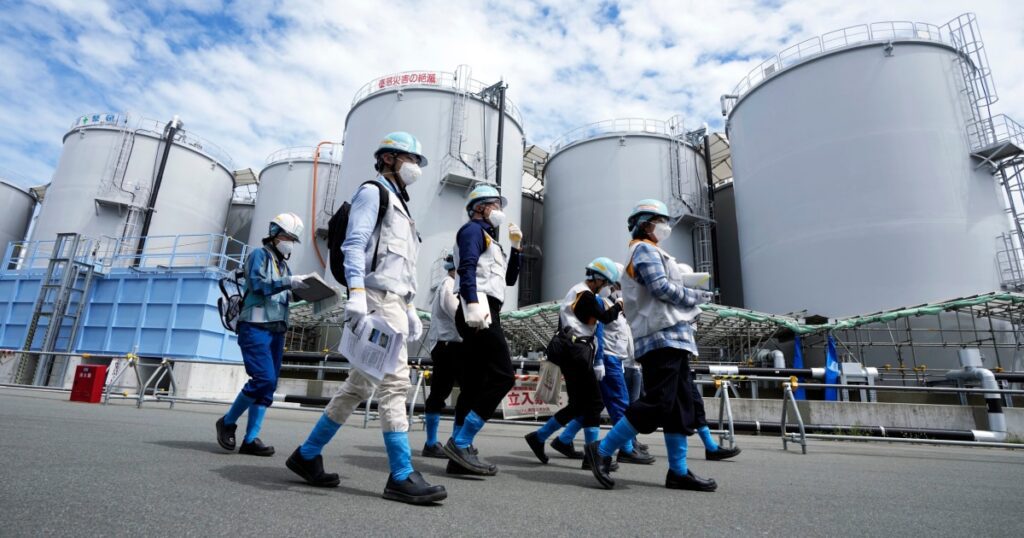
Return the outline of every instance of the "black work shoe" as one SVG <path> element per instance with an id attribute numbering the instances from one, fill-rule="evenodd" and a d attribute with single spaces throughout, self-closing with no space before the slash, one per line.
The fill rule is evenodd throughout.
<path id="1" fill-rule="evenodd" d="M 427 445 L 425 444 L 423 450 L 422 448 L 421 456 L 427 458 L 444 459 L 448 459 L 440 443 L 436 443 L 432 445 Z"/>
<path id="2" fill-rule="evenodd" d="M 609 466 L 609 472 L 616 472 L 619 470 L 619 466 L 616 461 L 612 460 Z M 590 464 L 585 458 L 581 467 L 584 470 L 590 470 L 591 468 Z"/>
<path id="3" fill-rule="evenodd" d="M 454 461 L 449 460 L 445 470 L 446 474 L 453 475 L 470 476 L 479 477 L 481 476 L 463 467 Z"/>
<path id="4" fill-rule="evenodd" d="M 238 450 L 240 454 L 252 455 L 264 457 L 269 457 L 275 454 L 275 449 L 271 446 L 264 445 L 263 443 L 259 438 L 255 438 L 252 442 L 243 442 Z"/>
<path id="5" fill-rule="evenodd" d="M 336 487 L 340 484 L 340 479 L 338 475 L 334 473 L 325 473 L 323 467 L 323 459 L 321 455 L 317 455 L 312 459 L 307 459 L 302 456 L 298 447 L 288 459 L 286 463 L 287 468 L 294 472 L 302 478 L 310 485 L 317 487 Z"/>
<path id="6" fill-rule="evenodd" d="M 613 489 L 615 484 L 614 480 L 610 476 L 611 457 L 604 457 L 600 455 L 599 450 L 600 441 L 595 441 L 584 446 L 584 462 L 591 463 L 591 470 L 594 476 L 603 488 L 608 489 Z"/>
<path id="7" fill-rule="evenodd" d="M 618 452 L 616 460 L 621 463 L 638 464 L 642 464 L 647 465 L 652 464 L 656 461 L 654 457 L 649 454 L 640 452 L 637 450 L 630 452 L 620 449 Z"/>
<path id="8" fill-rule="evenodd" d="M 564 443 L 557 437 L 551 441 L 550 446 L 558 452 L 570 459 L 583 459 L 583 454 L 575 449 L 573 443 Z"/>
<path id="9" fill-rule="evenodd" d="M 390 474 L 383 494 L 383 498 L 416 505 L 422 505 L 436 502 L 446 499 L 447 493 L 444 486 L 428 484 L 418 471 L 414 471 L 404 480 L 398 481 Z"/>
<path id="10" fill-rule="evenodd" d="M 454 462 L 466 470 L 478 475 L 487 476 L 494 476 L 497 472 L 497 467 L 486 462 L 481 461 L 475 453 L 469 448 L 464 449 L 457 447 L 453 439 L 449 439 L 443 448 L 446 455 Z"/>
<path id="11" fill-rule="evenodd" d="M 236 442 L 235 435 L 237 427 L 237 424 L 231 425 L 225 425 L 223 416 L 216 421 L 217 441 L 220 446 L 226 450 L 230 451 L 234 451 L 236 447 Z"/>
<path id="12" fill-rule="evenodd" d="M 715 451 L 705 450 L 706 460 L 717 461 L 728 459 L 740 454 L 741 450 L 738 446 L 730 449 L 720 447 Z"/>
<path id="13" fill-rule="evenodd" d="M 717 486 L 716 482 L 712 479 L 706 479 L 696 476 L 692 471 L 688 470 L 686 475 L 681 476 L 669 470 L 666 478 L 665 487 L 671 489 L 676 489 L 697 491 L 712 492 L 716 490 Z"/>
<path id="14" fill-rule="evenodd" d="M 536 432 L 531 432 L 525 436 L 525 440 L 535 455 L 542 464 L 548 464 L 549 459 L 545 452 L 544 442 L 540 440 Z"/>

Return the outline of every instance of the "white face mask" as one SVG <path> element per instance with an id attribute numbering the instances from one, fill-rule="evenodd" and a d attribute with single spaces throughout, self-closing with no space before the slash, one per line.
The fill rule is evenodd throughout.
<path id="1" fill-rule="evenodd" d="M 403 162 L 399 170 L 398 174 L 400 178 L 406 186 L 410 186 L 416 182 L 422 174 L 422 169 L 418 164 L 406 162 Z"/>
<path id="2" fill-rule="evenodd" d="M 504 224 L 506 220 L 506 214 L 500 210 L 496 209 L 490 212 L 488 219 L 491 225 L 497 228 Z"/>
<path id="3" fill-rule="evenodd" d="M 289 259 L 293 251 L 294 242 L 290 241 L 279 241 L 276 246 L 277 249 L 285 259 Z"/>
<path id="4" fill-rule="evenodd" d="M 660 222 L 656 223 L 653 231 L 653 235 L 658 242 L 662 242 L 666 240 L 670 237 L 672 230 L 671 226 L 667 223 Z"/>

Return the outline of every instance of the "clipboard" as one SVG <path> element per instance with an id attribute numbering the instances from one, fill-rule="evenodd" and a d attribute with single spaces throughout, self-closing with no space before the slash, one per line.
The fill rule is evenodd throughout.
<path id="1" fill-rule="evenodd" d="M 297 299 L 312 303 L 320 301 L 335 295 L 335 291 L 317 274 L 314 274 L 303 281 L 309 288 L 297 289 L 293 289 L 292 294 Z"/>

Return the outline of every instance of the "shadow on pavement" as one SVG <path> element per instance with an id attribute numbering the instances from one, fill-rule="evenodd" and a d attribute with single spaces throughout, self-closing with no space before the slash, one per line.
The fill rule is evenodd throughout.
<path id="1" fill-rule="evenodd" d="M 233 453 L 222 449 L 215 441 L 198 441 L 176 440 L 167 440 L 165 441 L 156 441 L 148 443 L 151 444 L 173 449 L 197 451 L 207 453 L 229 455 Z"/>
<path id="2" fill-rule="evenodd" d="M 279 492 L 285 490 L 306 495 L 319 496 L 329 494 L 332 490 L 345 488 L 316 488 L 306 485 L 304 481 L 285 467 L 270 467 L 255 465 L 229 465 L 211 470 L 222 478 L 234 483 L 270 492 Z M 361 493 L 354 490 L 353 493 Z"/>

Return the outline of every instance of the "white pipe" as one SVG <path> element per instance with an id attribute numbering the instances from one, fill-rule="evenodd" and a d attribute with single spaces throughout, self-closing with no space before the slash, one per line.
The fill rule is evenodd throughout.
<path id="1" fill-rule="evenodd" d="M 779 350 L 773 350 L 772 353 L 773 364 L 773 368 L 780 369 L 785 369 L 786 367 L 785 358 L 783 352 Z"/>
<path id="2" fill-rule="evenodd" d="M 1001 395 L 997 392 L 989 392 L 984 394 L 988 411 L 989 431 L 973 431 L 976 441 L 1004 441 L 1007 437 L 1007 429 L 1005 417 L 1002 408 Z M 998 391 L 999 387 L 993 373 L 988 369 L 970 366 L 966 366 L 961 370 L 953 370 L 946 373 L 946 378 L 964 381 L 979 381 L 982 388 L 987 390 Z"/>

